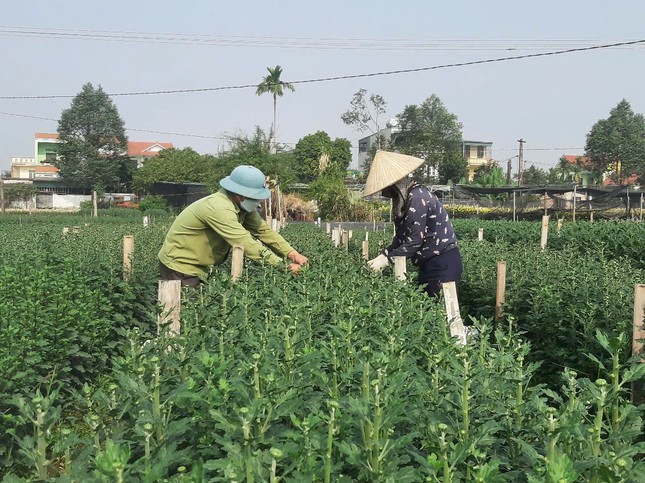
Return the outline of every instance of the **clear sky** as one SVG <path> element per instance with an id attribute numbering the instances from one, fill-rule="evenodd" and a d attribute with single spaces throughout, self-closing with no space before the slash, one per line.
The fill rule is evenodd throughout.
<path id="1" fill-rule="evenodd" d="M 201 153 L 216 153 L 224 147 L 226 134 L 252 134 L 256 125 L 268 131 L 273 120 L 271 95 L 256 96 L 254 87 L 214 90 L 221 87 L 257 85 L 269 66 L 282 65 L 282 79 L 289 82 L 429 67 L 645 39 L 645 1 L 629 0 L 451 1 L 409 0 L 405 1 L 207 0 L 151 0 L 98 2 L 83 0 L 0 1 L 0 169 L 9 169 L 10 157 L 33 157 L 34 132 L 56 132 L 59 116 L 87 81 L 100 86 L 109 94 L 174 90 L 209 89 L 201 92 L 113 97 L 131 140 L 171 142 L 178 148 L 191 147 Z M 323 129 L 332 137 L 347 137 L 355 147 L 361 134 L 344 125 L 339 116 L 348 109 L 353 94 L 362 88 L 385 97 L 388 119 L 435 93 L 462 124 L 464 139 L 493 142 L 493 158 L 503 163 L 518 152 L 518 139 L 525 139 L 525 161 L 544 169 L 554 166 L 562 154 L 581 154 L 587 133 L 595 122 L 608 116 L 611 109 L 624 97 L 636 112 L 645 113 L 645 43 L 631 46 L 476 65 L 320 82 L 296 83 L 296 91 L 277 99 L 278 141 L 294 144 L 304 136 Z M 7 99 L 22 96 L 45 96 L 40 99 Z"/>

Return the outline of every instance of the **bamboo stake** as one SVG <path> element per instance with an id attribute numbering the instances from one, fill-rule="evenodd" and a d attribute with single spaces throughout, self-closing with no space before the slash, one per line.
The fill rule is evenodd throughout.
<path id="1" fill-rule="evenodd" d="M 341 231 L 340 227 L 334 227 L 332 231 L 332 240 L 334 244 L 335 248 L 339 246 L 341 241 Z"/>
<path id="2" fill-rule="evenodd" d="M 92 192 L 93 213 L 93 217 L 98 217 L 98 209 L 97 192 L 95 191 Z"/>
<path id="3" fill-rule="evenodd" d="M 548 238 L 549 218 L 549 217 L 550 216 L 546 215 L 542 217 L 541 246 L 541 247 L 543 251 L 546 247 Z"/>
<path id="4" fill-rule="evenodd" d="M 632 339 L 632 352 L 634 356 L 638 356 L 640 363 L 645 362 L 645 356 L 643 353 L 643 339 L 645 339 L 645 284 L 636 284 L 634 290 L 633 334 Z M 645 382 L 641 379 L 632 383 L 632 403 L 637 405 L 645 402 Z"/>
<path id="5" fill-rule="evenodd" d="M 406 280 L 407 267 L 406 266 L 407 259 L 403 256 L 397 256 L 393 257 L 394 265 L 394 274 L 396 279 L 401 280 Z"/>
<path id="6" fill-rule="evenodd" d="M 369 242 L 367 238 L 362 242 L 362 255 L 363 259 L 368 260 L 369 260 Z"/>
<path id="7" fill-rule="evenodd" d="M 342 242 L 343 248 L 347 251 L 349 251 L 349 231 L 345 230 L 343 230 L 342 233 L 341 238 L 342 236 Z"/>
<path id="8" fill-rule="evenodd" d="M 505 260 L 501 260 L 497 262 L 497 278 L 496 299 L 495 318 L 498 322 L 503 316 L 503 308 L 505 301 L 506 273 L 507 264 Z"/>
<path id="9" fill-rule="evenodd" d="M 5 212 L 5 201 L 4 182 L 4 178 L 3 180 L 1 173 L 0 176 L 0 211 L 3 215 Z"/>
<path id="10" fill-rule="evenodd" d="M 442 283 L 445 305 L 450 333 L 451 337 L 456 337 L 460 345 L 466 345 L 466 332 L 460 314 L 455 281 Z"/>
<path id="11" fill-rule="evenodd" d="M 365 260 L 369 260 L 369 233 L 367 230 L 365 234 L 365 239 L 362 244 L 362 255 Z"/>
<path id="12" fill-rule="evenodd" d="M 170 322 L 170 335 L 178 335 L 180 331 L 181 289 L 181 280 L 159 280 L 159 286 L 158 301 L 162 307 L 162 311 L 158 318 L 158 334 L 161 334 L 162 326 Z"/>
<path id="13" fill-rule="evenodd" d="M 123 238 L 123 278 L 125 282 L 129 281 L 132 275 L 133 269 L 134 240 L 134 237 L 131 235 L 125 235 Z"/>
<path id="14" fill-rule="evenodd" d="M 231 274 L 232 280 L 237 281 L 242 276 L 243 270 L 243 265 L 244 245 L 234 245 L 232 248 Z"/>

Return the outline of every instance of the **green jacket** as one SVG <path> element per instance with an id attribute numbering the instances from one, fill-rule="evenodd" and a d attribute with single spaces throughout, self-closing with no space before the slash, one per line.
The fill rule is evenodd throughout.
<path id="1" fill-rule="evenodd" d="M 273 265 L 278 265 L 286 255 L 295 249 L 280 235 L 271 229 L 256 211 L 246 212 L 238 207 L 227 192 L 222 189 L 216 193 L 203 198 L 186 207 L 177 217 L 168 231 L 158 257 L 162 263 L 171 269 L 184 274 L 206 278 L 210 266 L 223 263 L 232 245 L 244 245 L 244 255 L 253 260 L 264 260 Z"/>

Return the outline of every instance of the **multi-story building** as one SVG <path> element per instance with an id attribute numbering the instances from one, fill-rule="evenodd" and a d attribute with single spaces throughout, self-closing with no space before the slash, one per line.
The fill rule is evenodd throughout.
<path id="1" fill-rule="evenodd" d="M 464 156 L 468 162 L 468 180 L 472 181 L 477 170 L 482 166 L 488 165 L 493 162 L 492 149 L 492 142 L 465 140 L 463 142 L 463 152 Z"/>
<path id="2" fill-rule="evenodd" d="M 478 168 L 493 162 L 492 149 L 492 142 L 464 140 L 462 144 L 463 146 L 463 153 L 468 162 L 468 180 L 471 182 Z M 372 134 L 358 140 L 358 157 L 359 169 L 363 167 L 371 149 L 375 148 L 377 141 L 377 134 Z M 397 119 L 392 119 L 386 124 L 386 128 L 379 131 L 379 135 L 388 143 L 400 130 Z M 437 168 L 431 167 L 428 176 L 433 177 L 438 176 Z"/>
<path id="3" fill-rule="evenodd" d="M 60 140 L 58 134 L 46 133 L 36 133 L 34 141 L 34 157 L 17 157 L 11 158 L 11 179 L 29 179 L 37 181 L 49 181 L 60 184 L 59 170 L 52 163 L 57 159 Z M 141 167 L 147 158 L 157 155 L 161 150 L 174 148 L 173 144 L 168 142 L 128 141 L 128 156 L 137 161 L 137 167 Z"/>

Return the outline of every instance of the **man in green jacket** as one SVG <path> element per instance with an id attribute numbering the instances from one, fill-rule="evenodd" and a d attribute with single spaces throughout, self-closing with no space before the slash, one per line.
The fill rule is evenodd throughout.
<path id="1" fill-rule="evenodd" d="M 220 264 L 224 261 L 233 245 L 243 245 L 244 255 L 250 259 L 264 261 L 275 266 L 279 265 L 286 256 L 291 262 L 288 269 L 297 274 L 302 265 L 308 264 L 308 259 L 297 251 L 279 234 L 271 229 L 258 213 L 257 209 L 261 200 L 269 198 L 270 192 L 265 186 L 265 176 L 260 170 L 252 166 L 244 165 L 235 168 L 230 175 L 220 181 L 221 188 L 218 192 L 203 198 L 186 207 L 177 217 L 170 228 L 158 256 L 162 280 L 181 280 L 183 286 L 196 287 L 205 279 L 211 266 Z"/>

